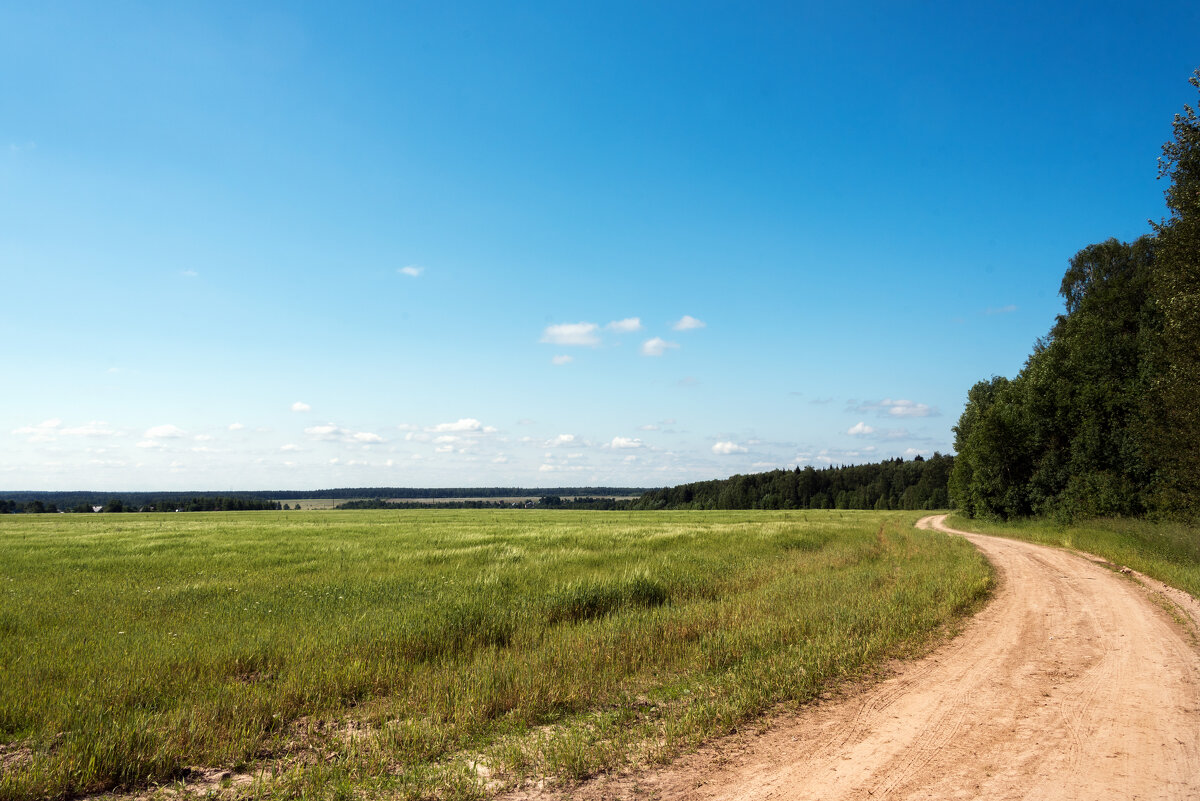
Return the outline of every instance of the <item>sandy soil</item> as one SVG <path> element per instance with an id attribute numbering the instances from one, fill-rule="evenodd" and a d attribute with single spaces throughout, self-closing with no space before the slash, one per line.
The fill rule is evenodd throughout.
<path id="1" fill-rule="evenodd" d="M 958 636 L 925 658 L 904 665 L 890 678 L 844 697 L 773 720 L 764 733 L 731 736 L 653 773 L 599 778 L 562 796 L 584 799 L 891 799 L 1200 799 L 1200 653 L 1195 622 L 1200 620 L 1200 606 L 1190 596 L 1071 552 L 947 529 L 942 516 L 925 518 L 918 525 L 964 535 L 995 565 L 999 580 L 995 597 Z M 551 798 L 556 794 L 534 789 L 509 798 Z"/>

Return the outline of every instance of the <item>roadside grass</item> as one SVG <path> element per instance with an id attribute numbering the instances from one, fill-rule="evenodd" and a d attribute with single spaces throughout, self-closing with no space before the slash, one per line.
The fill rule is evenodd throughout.
<path id="1" fill-rule="evenodd" d="M 231 770 L 240 781 L 216 784 L 205 793 L 268 797 L 476 799 L 533 778 L 567 782 L 634 762 L 657 762 L 745 724 L 776 705 L 808 701 L 832 682 L 862 674 L 886 658 L 917 653 L 988 595 L 992 575 L 982 557 L 962 539 L 912 528 L 919 512 L 585 512 L 364 510 L 349 512 L 255 512 L 178 515 L 25 515 L 0 517 L 0 799 L 58 797 L 176 785 L 203 769 Z"/>
<path id="2" fill-rule="evenodd" d="M 1125 518 L 1097 519 L 1066 525 L 1039 519 L 999 523 L 951 515 L 946 523 L 954 528 L 1021 539 L 1037 543 L 1071 548 L 1096 555 L 1119 565 L 1124 565 L 1200 598 L 1200 527 L 1181 523 L 1159 522 Z"/>

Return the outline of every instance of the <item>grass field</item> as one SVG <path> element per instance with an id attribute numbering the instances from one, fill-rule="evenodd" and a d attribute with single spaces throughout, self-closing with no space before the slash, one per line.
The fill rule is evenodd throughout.
<path id="1" fill-rule="evenodd" d="M 984 560 L 963 540 L 912 528 L 916 512 L 565 512 L 407 511 L 205 513 L 182 515 L 21 515 L 0 517 L 0 798 L 59 797 L 172 783 L 198 768 L 222 768 L 247 781 L 216 792 L 260 797 L 475 798 L 534 776 L 566 782 L 625 763 L 661 760 L 748 722 L 776 705 L 807 701 L 832 681 L 860 674 L 886 657 L 915 652 L 986 596 L 992 578 Z"/>
<path id="2" fill-rule="evenodd" d="M 1159 523 L 1135 519 L 1096 519 L 1068 525 L 1037 519 L 999 523 L 966 518 L 955 515 L 946 520 L 950 526 L 962 530 L 1012 537 L 1037 543 L 1072 548 L 1097 555 L 1117 564 L 1129 567 L 1200 598 L 1200 527 L 1179 523 Z"/>

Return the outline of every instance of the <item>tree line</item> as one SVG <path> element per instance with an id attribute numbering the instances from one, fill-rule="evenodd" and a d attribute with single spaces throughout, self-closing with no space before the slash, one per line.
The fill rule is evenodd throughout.
<path id="1" fill-rule="evenodd" d="M 0 514 L 28 513 L 32 514 L 65 512 L 74 513 L 174 512 L 279 510 L 283 507 L 279 502 L 227 496 L 210 497 L 170 498 L 151 500 L 136 504 L 130 503 L 119 497 L 110 498 L 102 503 L 80 502 L 60 508 L 56 502 L 38 499 L 22 502 L 12 499 L 0 499 Z"/>
<path id="2" fill-rule="evenodd" d="M 927 460 L 919 456 L 908 462 L 898 458 L 877 463 L 820 468 L 807 467 L 736 476 L 727 479 L 691 483 L 647 492 L 629 505 L 631 509 L 943 509 L 949 506 L 947 481 L 955 460 L 953 456 L 936 453 Z"/>
<path id="3" fill-rule="evenodd" d="M 1152 232 L 1129 243 L 1111 239 L 1084 248 L 1071 259 L 1060 286 L 1065 308 L 1014 378 L 994 377 L 972 386 L 965 409 L 954 431 L 957 456 L 949 485 L 951 500 L 967 515 L 1003 519 L 1034 514 L 1061 518 L 1146 515 L 1186 519 L 1200 516 L 1200 117 L 1186 104 L 1173 123 L 1174 139 L 1163 146 L 1158 176 L 1171 182 L 1165 193 L 1168 218 L 1152 225 Z M 1189 82 L 1200 90 L 1199 69 Z"/>

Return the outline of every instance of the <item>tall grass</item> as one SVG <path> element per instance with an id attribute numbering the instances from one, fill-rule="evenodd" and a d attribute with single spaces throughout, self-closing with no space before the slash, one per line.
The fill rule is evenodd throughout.
<path id="1" fill-rule="evenodd" d="M 1097 555 L 1117 564 L 1129 567 L 1200 598 L 1200 527 L 1178 522 L 1156 522 L 1127 518 L 1097 519 L 1066 525 L 1043 519 L 1020 520 L 1000 523 L 953 516 L 946 521 L 950 526 L 963 530 L 1013 537 L 1037 543 L 1072 548 Z"/>
<path id="2" fill-rule="evenodd" d="M 778 703 L 805 701 L 829 683 L 920 645 L 986 595 L 991 577 L 983 560 L 964 541 L 911 528 L 918 513 L 822 512 L 628 513 L 430 510 L 396 511 L 11 516 L 0 524 L 0 799 L 65 796 L 176 781 L 191 767 L 224 767 L 261 776 L 251 790 L 258 796 L 477 797 L 496 785 L 542 775 L 571 780 L 633 760 L 660 759 L 742 724 Z"/>

